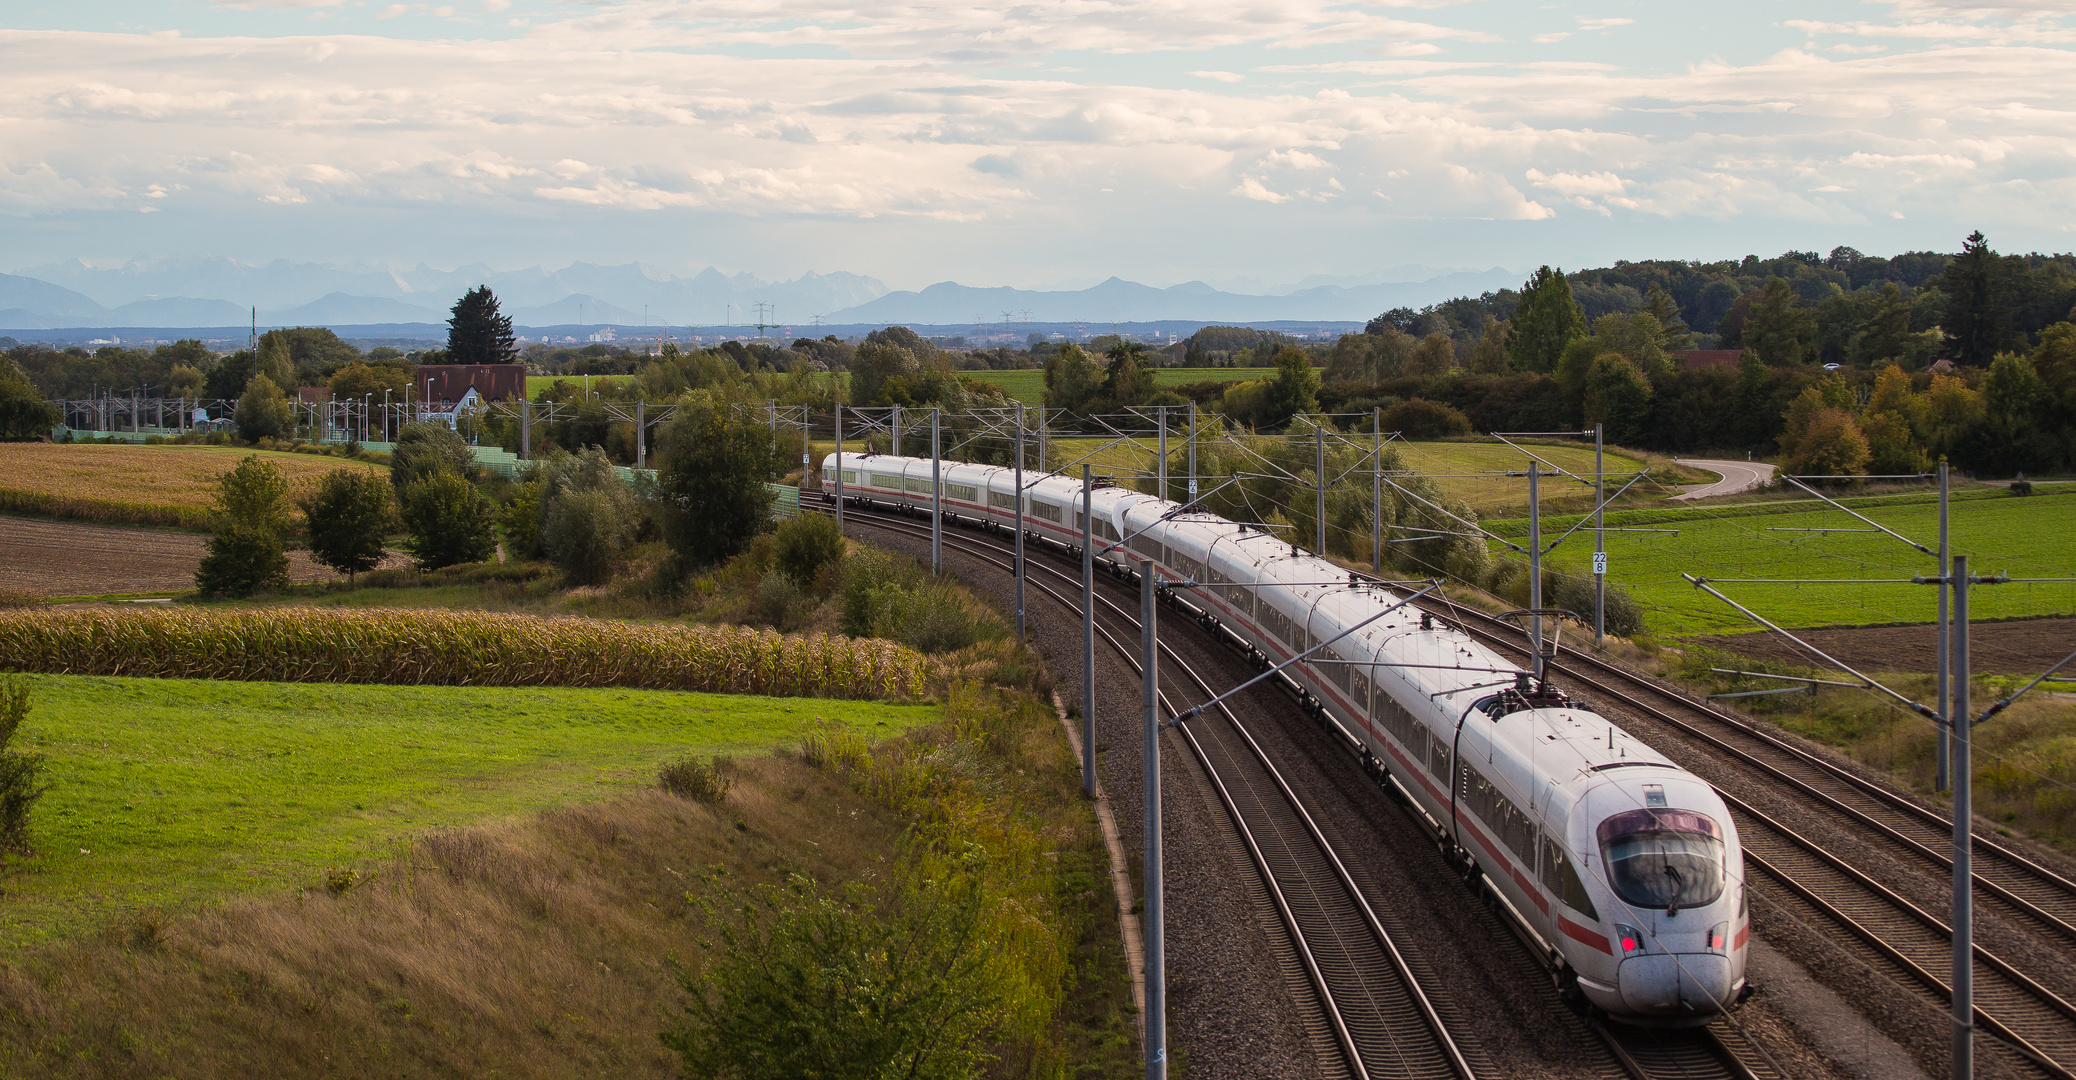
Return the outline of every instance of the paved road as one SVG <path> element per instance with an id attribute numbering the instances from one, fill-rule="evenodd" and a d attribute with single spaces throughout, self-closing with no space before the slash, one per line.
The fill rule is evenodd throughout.
<path id="1" fill-rule="evenodd" d="M 1679 464 L 1717 473 L 1723 478 L 1711 484 L 1695 486 L 1672 498 L 1676 500 L 1685 500 L 1740 493 L 1763 485 L 1771 481 L 1776 467 L 1765 463 L 1723 460 L 1677 459 Z"/>

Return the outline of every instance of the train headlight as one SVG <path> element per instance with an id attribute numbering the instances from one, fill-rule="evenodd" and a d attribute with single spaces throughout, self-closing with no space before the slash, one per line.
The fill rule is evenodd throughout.
<path id="1" fill-rule="evenodd" d="M 1716 924 L 1709 932 L 1708 948 L 1715 951 L 1727 951 L 1729 938 L 1729 922 Z"/>
<path id="2" fill-rule="evenodd" d="M 1623 957 L 1638 955 L 1646 951 L 1644 938 L 1641 932 L 1630 926 L 1615 924 L 1614 928 L 1617 945 Z"/>

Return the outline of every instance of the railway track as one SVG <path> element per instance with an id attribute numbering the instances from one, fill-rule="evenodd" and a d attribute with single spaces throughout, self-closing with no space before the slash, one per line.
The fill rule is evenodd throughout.
<path id="1" fill-rule="evenodd" d="M 1951 928 L 1938 911 L 1914 902 L 1882 879 L 1879 868 L 1862 867 L 1838 852 L 1837 836 L 1847 836 L 1923 865 L 1928 873 L 1951 872 L 1951 859 L 1933 845 L 1951 840 L 1934 827 L 1950 827 L 1941 815 L 1752 723 L 1642 676 L 1573 651 L 1550 665 L 1550 671 L 1720 755 L 1719 761 L 1797 799 L 1839 832 L 1823 843 L 1715 785 L 1735 815 L 1749 868 L 1772 886 L 1768 897 L 1805 924 L 1819 929 L 1863 963 L 1940 1008 L 1950 1008 Z M 2067 969 L 2047 974 L 1981 944 L 1977 937 L 1974 993 L 1977 1025 L 2009 1049 L 2025 1071 L 2066 1080 L 2076 1080 L 2076 1004 L 2049 982 L 2068 979 Z M 2029 929 L 2052 950 L 2066 949 L 2075 932 L 2076 884 L 2005 845 L 1977 835 L 1974 844 L 1991 870 L 1974 881 L 1979 907 Z M 1501 650 L 1526 658 L 1530 651 L 1519 629 L 1481 612 L 1452 607 L 1436 611 Z"/>
<path id="2" fill-rule="evenodd" d="M 1233 712 L 1221 707 L 1177 729 L 1205 770 L 1262 875 L 1354 1076 L 1471 1075 L 1472 1064 L 1454 1043 L 1401 953 L 1331 846 L 1269 756 Z M 1638 1080 L 1774 1077 L 1772 1069 L 1750 1064 L 1761 1058 L 1737 1032 L 1718 1032 L 1720 1025 L 1675 1031 L 1649 1031 L 1621 1026 L 1595 1026 L 1609 1053 L 1611 1070 Z M 1140 670 L 1138 652 L 1124 643 L 1139 636 L 1138 619 L 1102 592 L 1126 587 L 1108 574 L 1099 574 L 1097 634 L 1136 671 Z M 1079 590 L 1078 564 L 1071 576 L 1042 557 L 1027 560 L 1026 584 L 1078 615 L 1080 602 L 1036 579 L 1039 574 L 1056 578 L 1071 591 Z M 1013 550 L 947 529 L 943 543 L 1012 575 Z M 925 540 L 929 529 L 896 514 L 846 509 L 846 520 Z M 1409 1056 L 1397 1042 L 1415 1022 L 1438 1035 L 1440 1061 L 1433 1052 Z M 1163 642 L 1160 657 L 1208 699 L 1219 691 Z M 1386 959 L 1394 978 L 1386 985 L 1376 985 Z M 1043 544 L 1031 544 L 1026 553 L 1052 553 Z M 1163 694 L 1160 707 L 1170 715 L 1176 711 Z M 1351 1011 L 1357 1001 L 1366 1007 L 1363 1015 Z"/>

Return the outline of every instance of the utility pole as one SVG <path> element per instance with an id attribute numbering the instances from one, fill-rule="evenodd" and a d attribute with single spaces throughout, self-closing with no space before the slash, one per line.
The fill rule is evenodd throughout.
<path id="1" fill-rule="evenodd" d="M 939 408 L 933 407 L 931 411 L 932 512 L 932 556 L 933 572 L 942 573 L 941 545 L 942 537 L 942 499 L 943 489 L 941 474 Z"/>
<path id="2" fill-rule="evenodd" d="M 1166 444 L 1167 434 L 1165 422 L 1166 406 L 1158 406 L 1157 411 L 1158 424 L 1157 449 L 1158 456 L 1157 477 L 1157 495 L 1162 501 L 1167 501 L 1167 461 Z"/>
<path id="3" fill-rule="evenodd" d="M 1935 792 L 1947 792 L 1949 785 L 1949 758 L 1952 711 L 1949 707 L 1952 651 L 1952 624 L 1949 605 L 1949 590 L 1941 588 L 1938 598 L 1937 700 L 1940 713 L 1935 740 Z M 1950 575 L 1950 553 L 1948 527 L 1948 506 L 1949 486 L 1947 462 L 1942 459 L 1938 466 L 1939 500 L 1939 574 L 1943 579 Z"/>
<path id="4" fill-rule="evenodd" d="M 1603 465 L 1604 425 L 1596 423 L 1594 431 L 1595 438 L 1596 468 L 1595 494 L 1596 502 L 1594 527 L 1596 544 L 1593 562 L 1595 589 L 1595 603 L 1594 624 L 1596 649 L 1602 645 L 1604 636 L 1605 586 L 1607 559 L 1604 544 L 1604 521 L 1605 481 Z"/>
<path id="5" fill-rule="evenodd" d="M 1974 1012 L 1972 1001 L 1972 854 L 1969 617 L 1969 569 L 1967 556 L 1953 556 L 1949 583 L 1953 593 L 1953 650 L 1956 659 L 1949 716 L 1953 747 L 1952 773 L 1953 807 L 1952 952 L 1952 1075 L 1955 1080 L 1973 1080 L 1972 1035 Z"/>
<path id="6" fill-rule="evenodd" d="M 1189 405 L 1189 428 L 1187 439 L 1188 501 L 1193 507 L 1198 493 L 1196 448 L 1197 442 L 1197 412 L 1196 403 L 1193 399 Z"/>
<path id="7" fill-rule="evenodd" d="M 1083 605 L 1083 650 L 1082 654 L 1083 696 L 1082 709 L 1083 717 L 1083 791 L 1089 798 L 1095 798 L 1095 691 L 1093 679 L 1094 654 L 1093 600 L 1092 497 L 1091 466 L 1085 463 L 1082 467 L 1083 540 L 1082 549 Z"/>
<path id="8" fill-rule="evenodd" d="M 1166 1080 L 1164 994 L 1165 985 L 1162 850 L 1162 810 L 1159 749 L 1157 605 L 1155 560 L 1148 558 L 1141 561 L 1142 691 L 1144 782 L 1143 906 L 1146 961 L 1145 1080 Z"/>
<path id="9" fill-rule="evenodd" d="M 843 500 L 844 492 L 843 461 L 842 457 L 843 451 L 842 405 L 838 402 L 834 408 L 835 468 L 835 515 L 840 531 L 843 521 Z"/>
<path id="10" fill-rule="evenodd" d="M 1372 472 L 1373 476 L 1372 551 L 1373 575 L 1381 576 L 1381 407 L 1376 405 L 1373 409 L 1373 437 Z"/>
<path id="11" fill-rule="evenodd" d="M 1041 403 L 1038 410 L 1038 454 L 1037 467 L 1040 472 L 1046 472 L 1049 468 L 1048 462 L 1047 427 L 1046 407 Z"/>
<path id="12" fill-rule="evenodd" d="M 636 406 L 635 437 L 637 453 L 636 469 L 646 469 L 646 439 L 645 400 L 637 399 Z M 805 458 L 804 461 L 803 484 L 805 480 Z"/>
<path id="13" fill-rule="evenodd" d="M 1020 401 L 1016 408 L 1016 425 L 1014 482 L 1016 533 L 1014 546 L 1016 630 L 1019 642 L 1026 639 L 1024 588 L 1025 584 L 1023 507 L 1024 407 Z"/>
<path id="14" fill-rule="evenodd" d="M 1539 685 L 1544 679 L 1543 649 L 1541 631 L 1542 593 L 1538 463 L 1532 458 L 1528 466 L 1530 513 L 1529 547 L 1530 563 L 1530 623 L 1533 648 L 1533 674 Z"/>
<path id="15" fill-rule="evenodd" d="M 522 460 L 530 460 L 530 401 L 522 394 L 519 409 L 521 443 L 520 456 Z"/>
<path id="16" fill-rule="evenodd" d="M 1326 552 L 1325 482 L 1325 468 L 1323 428 L 1315 425 L 1315 539 L 1315 554 L 1324 559 Z"/>
<path id="17" fill-rule="evenodd" d="M 899 457 L 902 453 L 902 409 L 898 404 L 891 407 L 891 449 L 894 456 Z"/>

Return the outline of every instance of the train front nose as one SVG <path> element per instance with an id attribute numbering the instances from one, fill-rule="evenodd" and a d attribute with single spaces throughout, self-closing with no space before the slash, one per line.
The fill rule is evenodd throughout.
<path id="1" fill-rule="evenodd" d="M 1734 982 L 1731 959 L 1720 953 L 1655 953 L 1624 959 L 1618 970 L 1618 988 L 1625 1005 L 1641 1016 L 1672 1017 L 1711 1017 L 1731 1002 Z"/>

